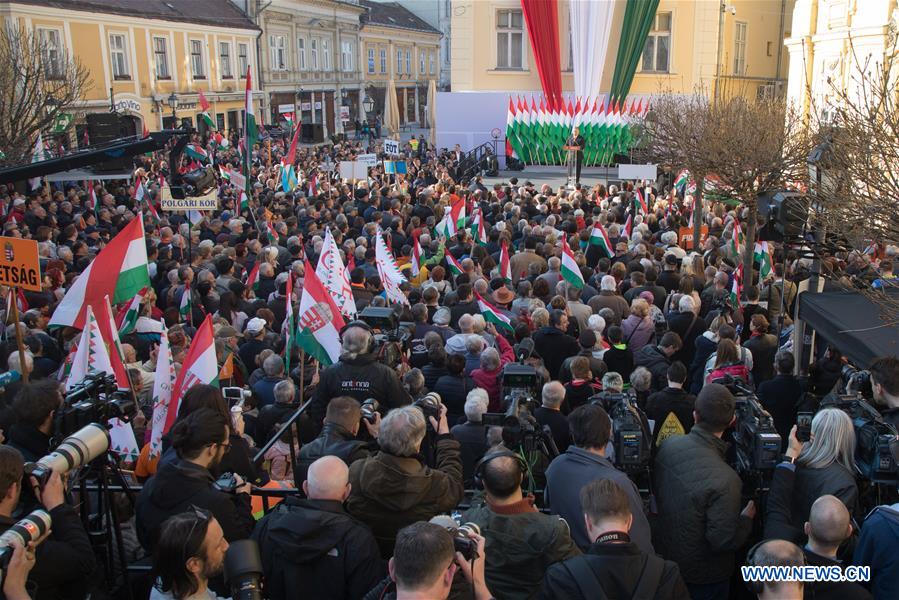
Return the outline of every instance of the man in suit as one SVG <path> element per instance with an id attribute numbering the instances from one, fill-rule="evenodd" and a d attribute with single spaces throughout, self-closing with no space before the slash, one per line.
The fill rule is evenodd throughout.
<path id="1" fill-rule="evenodd" d="M 805 382 L 794 376 L 793 372 L 795 361 L 793 354 L 787 350 L 776 353 L 774 364 L 777 373 L 774 378 L 761 383 L 757 389 L 757 395 L 763 407 L 771 414 L 776 429 L 782 440 L 782 446 L 784 449 L 789 438 L 790 429 L 796 421 L 798 405 L 806 389 Z"/>
<path id="2" fill-rule="evenodd" d="M 583 158 L 583 151 L 585 144 L 584 138 L 580 135 L 578 127 L 574 127 L 571 134 L 566 142 L 566 146 L 574 146 L 578 147 L 574 157 L 576 174 L 575 181 L 576 185 L 580 183 L 580 177 Z"/>

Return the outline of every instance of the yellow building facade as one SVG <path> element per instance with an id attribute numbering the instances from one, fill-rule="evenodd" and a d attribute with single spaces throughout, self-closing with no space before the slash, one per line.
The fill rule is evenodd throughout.
<path id="1" fill-rule="evenodd" d="M 180 14 L 168 3 L 148 0 L 145 11 L 119 6 L 112 0 L 91 1 L 69 0 L 66 10 L 35 0 L 0 3 L 0 14 L 6 22 L 13 22 L 36 32 L 63 56 L 74 57 L 87 68 L 91 81 L 74 115 L 80 142 L 86 116 L 93 113 L 119 113 L 124 135 L 140 134 L 145 128 L 150 131 L 172 127 L 175 121 L 169 99 L 174 93 L 176 121 L 187 118 L 197 127 L 199 111 L 198 92 L 202 91 L 211 106 L 209 111 L 220 130 L 230 135 L 239 131 L 245 102 L 246 75 L 249 68 L 256 88 L 256 41 L 259 31 L 247 17 L 227 0 L 203 0 L 203 8 L 215 7 L 219 12 L 208 16 Z M 189 2 L 177 2 L 180 7 L 190 9 Z"/>
<path id="2" fill-rule="evenodd" d="M 428 24 L 398 4 L 361 1 L 360 4 L 368 8 L 360 34 L 360 62 L 366 95 L 373 100 L 373 113 L 383 115 L 385 93 L 390 79 L 394 81 L 401 124 L 422 124 L 426 119 L 425 107 L 429 82 L 440 78 L 440 50 L 441 32 Z"/>
<path id="3" fill-rule="evenodd" d="M 709 94 L 739 93 L 748 96 L 782 94 L 787 74 L 789 57 L 782 40 L 789 35 L 794 0 L 734 0 L 730 2 L 671 0 L 661 0 L 631 87 L 631 94 L 646 95 L 665 90 L 687 93 L 700 89 Z M 539 92 L 541 87 L 520 4 L 517 0 L 452 0 L 451 85 L 452 92 Z M 574 89 L 568 0 L 558 0 L 558 15 L 563 91 L 573 93 Z M 608 92 L 614 71 L 620 30 L 624 19 L 626 0 L 615 0 L 612 32 L 602 76 L 600 93 Z"/>

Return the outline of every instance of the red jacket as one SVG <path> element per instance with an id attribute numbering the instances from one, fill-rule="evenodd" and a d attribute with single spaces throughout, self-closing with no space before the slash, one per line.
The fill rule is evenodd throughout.
<path id="1" fill-rule="evenodd" d="M 488 412 L 501 412 L 502 408 L 502 385 L 501 376 L 504 365 L 514 360 L 514 350 L 501 334 L 496 336 L 497 343 L 499 347 L 500 357 L 500 365 L 497 369 L 489 371 L 479 368 L 472 371 L 471 376 L 477 387 L 483 388 L 487 391 L 489 398 Z"/>

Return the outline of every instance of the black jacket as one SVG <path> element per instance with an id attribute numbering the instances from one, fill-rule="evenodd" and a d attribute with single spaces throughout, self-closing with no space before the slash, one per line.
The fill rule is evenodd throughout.
<path id="1" fill-rule="evenodd" d="M 689 376 L 688 380 L 690 383 L 689 391 L 694 394 L 697 394 L 703 386 L 704 380 L 705 365 L 711 355 L 717 351 L 717 343 L 713 341 L 703 334 L 696 338 L 693 359 L 689 367 Z"/>
<path id="2" fill-rule="evenodd" d="M 666 387 L 662 390 L 654 393 L 648 397 L 645 410 L 647 418 L 654 421 L 654 426 L 652 450 L 654 455 L 657 451 L 660 444 L 673 435 L 688 434 L 694 423 L 693 412 L 695 400 L 694 396 L 679 388 Z"/>
<path id="3" fill-rule="evenodd" d="M 22 454 L 25 462 L 36 462 L 41 458 L 49 454 L 50 448 L 50 436 L 43 433 L 33 426 L 22 423 L 15 423 L 10 429 L 7 444 L 19 450 Z"/>
<path id="4" fill-rule="evenodd" d="M 440 395 L 442 402 L 447 408 L 447 420 L 450 425 L 458 422 L 464 414 L 464 406 L 468 393 L 477 387 L 471 377 L 463 374 L 459 376 L 447 374 L 438 378 L 433 388 L 427 388 Z"/>
<path id="5" fill-rule="evenodd" d="M 294 475 L 297 489 L 302 489 L 302 484 L 306 478 L 308 469 L 314 461 L 326 455 L 336 456 L 345 462 L 348 466 L 358 460 L 368 458 L 377 448 L 377 442 L 370 443 L 355 439 L 351 432 L 338 424 L 327 422 L 324 426 L 319 436 L 315 439 L 302 447 L 297 457 L 296 469 Z"/>
<path id="6" fill-rule="evenodd" d="M 677 312 L 668 314 L 668 329 L 680 335 L 682 342 L 682 347 L 672 355 L 671 360 L 682 362 L 685 366 L 689 367 L 696 351 L 696 340 L 706 329 L 705 321 L 697 316 L 694 318 L 695 313 L 690 312 L 686 313 Z"/>
<path id="7" fill-rule="evenodd" d="M 156 474 L 148 480 L 139 494 L 136 505 L 136 527 L 139 540 L 145 549 L 152 551 L 159 533 L 159 528 L 168 517 L 188 510 L 192 505 L 210 511 L 222 527 L 225 538 L 229 541 L 244 539 L 250 535 L 254 523 L 250 507 L 250 497 L 246 494 L 230 494 L 219 491 L 212 486 L 214 479 L 207 469 L 186 461 L 177 460 L 171 463 L 161 465 Z"/>
<path id="8" fill-rule="evenodd" d="M 449 325 L 454 329 L 458 330 L 458 322 L 461 316 L 465 314 L 480 314 L 480 309 L 476 299 L 472 299 L 467 302 L 458 303 L 450 308 L 450 321 Z"/>
<path id="9" fill-rule="evenodd" d="M 646 345 L 638 350 L 635 354 L 634 359 L 634 363 L 635 367 L 642 366 L 649 370 L 652 375 L 652 389 L 656 391 L 663 389 L 666 385 L 667 381 L 667 370 L 671 363 L 669 358 L 662 352 L 658 346 L 650 345 Z"/>
<path id="10" fill-rule="evenodd" d="M 323 600 L 355 600 L 364 596 L 387 573 L 372 532 L 362 523 L 346 513 L 339 501 L 303 499 L 288 497 L 258 523 L 251 537 L 259 542 L 267 596 L 273 600 L 278 600 L 303 596 L 301 590 L 314 591 L 314 597 Z"/>
<path id="11" fill-rule="evenodd" d="M 752 527 L 752 520 L 741 515 L 741 481 L 738 475 L 724 460 L 726 442 L 699 426 L 694 426 L 689 434 L 668 439 L 660 448 L 655 460 L 654 474 L 658 513 L 654 535 L 661 555 L 678 563 L 685 582 L 699 584 L 715 583 L 727 580 L 733 575 L 735 553 L 747 540 Z"/>
<path id="12" fill-rule="evenodd" d="M 640 550 L 636 543 L 593 543 L 586 554 L 552 565 L 546 572 L 541 589 L 537 597 L 541 600 L 589 600 L 634 598 L 638 600 L 656 599 L 661 600 L 689 600 L 690 596 L 676 564 Z M 635 594 L 648 561 L 662 562 L 661 575 L 657 586 L 638 598 Z M 573 575 L 580 572 L 576 563 L 586 567 L 593 573 L 593 579 Z"/>
<path id="13" fill-rule="evenodd" d="M 634 367 L 633 357 L 630 351 L 626 348 L 617 348 L 613 346 L 603 353 L 603 360 L 606 365 L 609 372 L 616 372 L 620 374 L 624 381 L 628 381 Z"/>
<path id="14" fill-rule="evenodd" d="M 580 350 L 580 346 L 575 338 L 566 334 L 555 327 L 546 326 L 539 329 L 533 335 L 535 350 L 542 359 L 551 379 L 558 379 L 560 367 L 566 358 L 577 355 Z"/>
<path id="15" fill-rule="evenodd" d="M 67 599 L 84 598 L 92 583 L 91 576 L 96 567 L 95 556 L 90 541 L 79 516 L 71 506 L 63 504 L 49 511 L 52 522 L 52 532 L 49 538 L 39 545 L 36 550 L 36 562 L 28 577 L 29 586 L 33 584 L 35 588 L 32 597 L 36 600 Z M 5 532 L 19 520 L 7 517 L 0 517 L 0 533 Z"/>
<path id="16" fill-rule="evenodd" d="M 753 364 L 752 375 L 754 384 L 757 386 L 761 383 L 769 380 L 774 377 L 774 360 L 778 347 L 778 341 L 776 336 L 772 334 L 765 334 L 752 337 L 742 345 L 752 352 L 753 360 Z"/>
<path id="17" fill-rule="evenodd" d="M 811 600 L 871 600 L 874 596 L 859 583 L 847 581 L 843 582 L 821 582 L 807 582 L 804 587 L 804 598 Z M 817 554 L 805 547 L 803 551 L 807 565 L 812 566 L 829 567 L 836 566 L 843 567 L 843 563 Z"/>
<path id="18" fill-rule="evenodd" d="M 765 381 L 758 385 L 756 393 L 762 405 L 772 416 L 776 430 L 780 434 L 782 442 L 782 449 L 786 448 L 790 430 L 796 421 L 799 402 L 805 391 L 805 382 L 790 374 L 778 374 L 772 379 Z"/>
<path id="19" fill-rule="evenodd" d="M 487 427 L 480 423 L 466 422 L 452 427 L 450 432 L 453 438 L 459 442 L 463 471 L 463 480 L 467 487 L 471 484 L 475 465 L 484 455 L 488 448 L 486 437 Z"/>
<path id="20" fill-rule="evenodd" d="M 557 410 L 552 410 L 541 406 L 534 410 L 534 416 L 541 428 L 545 425 L 549 426 L 555 443 L 559 453 L 565 453 L 571 443 L 571 437 L 567 417 Z"/>
<path id="21" fill-rule="evenodd" d="M 850 513 L 854 515 L 858 507 L 859 490 L 853 473 L 838 463 L 832 463 L 824 468 L 811 468 L 798 465 L 796 471 L 796 478 L 792 506 L 794 518 L 798 523 L 804 523 L 809 517 L 811 506 L 820 496 L 829 494 L 835 496 L 845 504 Z"/>
<path id="22" fill-rule="evenodd" d="M 336 396 L 347 395 L 357 399 L 361 403 L 368 398 L 373 398 L 379 402 L 383 415 L 388 410 L 409 404 L 411 399 L 401 383 L 396 371 L 377 361 L 376 354 L 364 354 L 352 359 L 342 357 L 340 361 L 322 371 L 320 375 L 320 382 L 316 389 L 309 406 L 310 421 L 314 424 L 322 423 L 328 402 Z"/>

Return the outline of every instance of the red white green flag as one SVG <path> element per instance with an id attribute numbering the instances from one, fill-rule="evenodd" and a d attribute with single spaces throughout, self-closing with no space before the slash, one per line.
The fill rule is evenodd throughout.
<path id="1" fill-rule="evenodd" d="M 207 161 L 209 157 L 207 151 L 198 144 L 188 144 L 185 148 L 185 153 L 190 157 L 196 160 L 203 161 Z"/>
<path id="2" fill-rule="evenodd" d="M 606 253 L 608 257 L 614 256 L 614 251 L 609 237 L 607 232 L 600 221 L 594 221 L 589 240 L 590 245 L 599 245 Z"/>
<path id="3" fill-rule="evenodd" d="M 647 203 L 643 191 L 639 188 L 635 188 L 635 197 L 638 203 L 643 214 L 647 214 L 648 210 Z"/>
<path id="4" fill-rule="evenodd" d="M 514 332 L 510 319 L 502 314 L 479 294 L 475 293 L 479 306 L 482 315 L 487 322 L 492 323 L 497 327 L 505 329 L 510 332 Z"/>
<path id="5" fill-rule="evenodd" d="M 258 290 L 259 283 L 258 279 L 259 273 L 260 262 L 257 260 L 254 265 L 249 274 L 246 281 L 246 286 L 256 291 Z"/>
<path id="6" fill-rule="evenodd" d="M 185 283 L 179 306 L 179 313 L 181 320 L 192 322 L 192 302 L 190 284 L 186 281 Z"/>
<path id="7" fill-rule="evenodd" d="M 482 246 L 487 246 L 488 241 L 481 211 L 479 208 L 474 208 L 471 226 L 471 233 L 476 243 Z"/>
<path id="8" fill-rule="evenodd" d="M 455 275 L 460 275 L 464 272 L 460 264 L 451 254 L 448 249 L 444 248 L 445 258 L 448 266 L 451 272 Z"/>
<path id="9" fill-rule="evenodd" d="M 421 267 L 420 265 L 422 252 L 418 236 L 414 236 L 410 264 L 413 277 L 417 277 L 419 275 Z"/>
<path id="10" fill-rule="evenodd" d="M 627 219 L 624 225 L 624 231 L 629 240 L 632 236 L 633 220 L 633 215 L 629 213 Z"/>
<path id="11" fill-rule="evenodd" d="M 211 314 L 207 316 L 199 327 L 188 351 L 180 372 L 173 388 L 172 396 L 163 431 L 164 434 L 170 429 L 177 415 L 180 404 L 187 390 L 198 384 L 206 384 L 218 386 L 218 379 L 219 369 L 217 363 Z"/>
<path id="12" fill-rule="evenodd" d="M 500 252 L 500 276 L 506 283 L 511 284 L 512 282 L 512 275 L 509 250 L 508 245 L 508 241 L 503 240 Z"/>
<path id="13" fill-rule="evenodd" d="M 198 102 L 202 111 L 198 116 L 205 123 L 209 130 L 214 131 L 217 129 L 216 124 L 209 114 L 210 105 L 208 101 L 205 97 L 202 91 L 198 91 Z"/>
<path id="14" fill-rule="evenodd" d="M 306 259 L 303 292 L 300 302 L 297 330 L 297 344 L 324 365 L 331 365 L 338 361 L 341 353 L 340 332 L 345 323 L 338 308 L 332 298 L 316 275 L 310 263 Z"/>
<path id="15" fill-rule="evenodd" d="M 293 277 L 289 272 L 286 280 L 285 313 L 285 318 L 282 324 L 282 329 L 281 334 L 284 341 L 284 355 L 285 371 L 289 377 L 290 369 L 290 360 L 292 347 L 293 343 L 292 336 L 295 329 L 294 321 L 293 298 Z"/>
<path id="16" fill-rule="evenodd" d="M 150 448 L 150 457 L 154 458 L 162 454 L 162 438 L 167 420 L 168 410 L 171 402 L 173 386 L 176 380 L 176 376 L 166 329 L 162 329 L 160 343 L 158 351 L 152 396 L 153 409 L 151 427 Z"/>
<path id="17" fill-rule="evenodd" d="M 564 279 L 570 284 L 579 289 L 583 288 L 585 283 L 579 267 L 572 252 L 571 251 L 565 236 L 562 236 L 562 243 L 561 272 Z"/>
<path id="18" fill-rule="evenodd" d="M 739 306 L 740 299 L 742 292 L 743 264 L 741 262 L 734 271 L 730 295 L 731 306 L 735 309 Z"/>
<path id="19" fill-rule="evenodd" d="M 328 290 L 342 314 L 352 318 L 356 317 L 356 307 L 351 285 L 336 242 L 330 229 L 327 229 L 321 251 L 316 268 L 316 274 L 324 287 Z"/>

